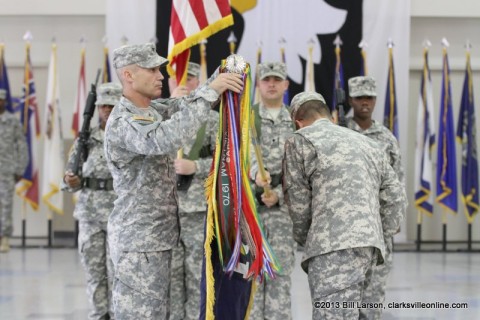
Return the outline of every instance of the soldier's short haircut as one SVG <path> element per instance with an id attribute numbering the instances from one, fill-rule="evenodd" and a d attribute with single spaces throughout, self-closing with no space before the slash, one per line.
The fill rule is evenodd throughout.
<path id="1" fill-rule="evenodd" d="M 329 107 L 324 103 L 318 100 L 310 100 L 301 105 L 296 112 L 294 116 L 296 118 L 293 120 L 307 120 L 316 118 L 319 115 L 331 119 L 331 113 Z"/>

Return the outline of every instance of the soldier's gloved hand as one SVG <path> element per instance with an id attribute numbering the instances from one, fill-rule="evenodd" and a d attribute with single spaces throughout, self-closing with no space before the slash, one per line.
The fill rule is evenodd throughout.
<path id="1" fill-rule="evenodd" d="M 261 172 L 257 172 L 255 181 L 256 185 L 260 187 L 264 187 L 270 185 L 271 181 L 271 177 L 268 171 L 266 171 L 266 179 L 263 179 L 260 173 Z"/>
<path id="2" fill-rule="evenodd" d="M 186 175 L 194 174 L 196 171 L 196 165 L 194 161 L 186 159 L 176 159 L 175 158 L 174 163 L 175 170 L 177 174 Z"/>
<path id="3" fill-rule="evenodd" d="M 235 73 L 220 73 L 209 85 L 209 87 L 215 90 L 218 94 L 222 94 L 225 90 L 230 90 L 237 93 L 241 92 L 243 88 L 243 76 L 239 74 Z"/>
<path id="4" fill-rule="evenodd" d="M 79 176 L 75 175 L 71 172 L 70 171 L 66 171 L 64 177 L 64 182 L 71 188 L 76 188 L 80 186 L 81 184 L 81 180 Z"/>
<path id="5" fill-rule="evenodd" d="M 14 177 L 16 183 L 19 182 L 22 178 L 22 176 L 20 175 L 15 174 Z"/>
<path id="6" fill-rule="evenodd" d="M 275 191 L 271 190 L 268 194 L 264 193 L 261 196 L 261 198 L 264 203 L 268 208 L 272 207 L 278 203 L 279 199 L 277 194 Z"/>

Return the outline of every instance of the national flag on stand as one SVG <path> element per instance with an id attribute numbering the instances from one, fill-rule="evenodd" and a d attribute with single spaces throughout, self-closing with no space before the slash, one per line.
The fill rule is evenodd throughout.
<path id="1" fill-rule="evenodd" d="M 389 39 L 388 48 L 388 56 L 389 62 L 387 83 L 387 87 L 385 99 L 384 124 L 393 134 L 396 138 L 398 142 L 399 139 L 399 131 L 398 124 L 397 105 L 396 93 L 395 76 L 394 70 L 393 51 L 393 42 Z"/>
<path id="2" fill-rule="evenodd" d="M 16 189 L 16 193 L 36 211 L 38 210 L 39 202 L 39 178 L 37 154 L 37 149 L 41 133 L 39 117 L 39 111 L 36 96 L 33 74 L 33 70 L 30 57 L 30 44 L 26 43 L 26 54 L 24 72 L 23 96 L 21 100 L 20 120 L 26 137 L 28 147 L 29 161 L 26 169 L 21 179 L 18 183 Z"/>
<path id="3" fill-rule="evenodd" d="M 286 60 L 285 47 L 286 41 L 283 37 L 279 42 L 280 44 L 280 48 L 281 62 L 282 62 L 286 65 L 287 65 Z M 290 101 L 289 94 L 289 90 L 286 90 L 283 97 L 283 102 L 285 105 L 289 105 Z M 287 69 L 288 71 L 288 68 Z"/>
<path id="4" fill-rule="evenodd" d="M 314 42 L 311 38 L 308 44 L 308 51 L 305 70 L 304 89 L 304 91 L 311 91 L 315 92 L 316 91 L 315 84 L 314 65 L 313 60 L 313 54 Z"/>
<path id="5" fill-rule="evenodd" d="M 258 72 L 259 64 L 262 63 L 262 53 L 261 42 L 258 46 L 257 51 L 256 58 L 256 66 L 254 78 L 254 84 L 252 87 L 253 91 L 252 89 L 253 104 L 256 104 L 260 102 L 260 93 L 258 89 L 257 91 L 258 79 Z"/>
<path id="6" fill-rule="evenodd" d="M 439 124 L 438 139 L 436 181 L 437 195 L 436 200 L 441 206 L 449 212 L 456 214 L 457 210 L 457 188 L 456 165 L 455 138 L 453 115 L 453 110 L 451 98 L 450 73 L 447 50 L 445 46 L 443 49 L 443 66 L 442 89 Z"/>
<path id="7" fill-rule="evenodd" d="M 57 64 L 57 46 L 53 43 L 49 66 L 45 117 L 44 155 L 43 168 L 42 199 L 51 211 L 59 214 L 63 214 L 63 195 L 60 191 L 60 182 L 62 181 L 64 172 L 63 170 L 64 162 L 63 137 L 62 129 L 61 112 L 59 101 L 59 82 Z"/>
<path id="8" fill-rule="evenodd" d="M 470 60 L 470 49 L 468 48 L 466 55 L 466 68 L 457 129 L 457 136 L 462 146 L 462 201 L 465 207 L 465 212 L 468 222 L 472 223 L 475 216 L 479 209 L 479 178 L 477 154 L 476 126 L 474 100 L 472 72 Z"/>
<path id="9" fill-rule="evenodd" d="M 361 58 L 361 63 L 360 76 L 365 76 L 368 74 L 367 61 L 367 53 L 365 49 L 368 45 L 367 44 L 364 40 L 362 40 L 359 45 Z"/>
<path id="10" fill-rule="evenodd" d="M 337 89 L 344 89 L 344 76 L 343 67 L 341 59 L 341 50 L 340 46 L 342 45 L 342 42 L 338 34 L 334 41 L 335 47 L 336 64 L 335 68 L 334 81 L 333 91 L 332 98 L 333 96 L 332 104 L 330 107 L 331 111 L 336 113 L 337 99 Z"/>
<path id="11" fill-rule="evenodd" d="M 424 60 L 417 114 L 417 128 L 415 158 L 415 206 L 421 212 L 430 216 L 433 214 L 433 179 L 432 174 L 433 170 L 432 155 L 432 150 L 435 143 L 435 139 L 433 96 L 432 84 L 428 60 L 428 47 L 425 47 L 423 54 Z"/>
<path id="12" fill-rule="evenodd" d="M 79 76 L 77 86 L 77 90 L 75 104 L 75 110 L 73 115 L 72 124 L 72 132 L 74 137 L 78 137 L 78 135 L 81 129 L 83 121 L 83 113 L 86 101 L 87 95 L 86 77 L 85 60 L 85 46 L 81 50 L 81 55 Z"/>
<path id="13" fill-rule="evenodd" d="M 5 47 L 3 43 L 0 43 L 0 89 L 2 89 L 6 90 L 6 100 L 5 98 L 6 103 L 5 107 L 7 111 L 13 113 L 18 110 L 15 110 L 13 105 L 12 104 L 12 98 L 11 98 L 9 82 L 7 69 L 4 56 L 5 51 L 4 49 Z"/>
<path id="14" fill-rule="evenodd" d="M 104 59 L 102 75 L 102 83 L 107 83 L 112 81 L 111 73 L 111 69 L 109 59 L 109 52 L 108 47 L 104 47 L 103 52 L 104 50 Z"/>
<path id="15" fill-rule="evenodd" d="M 228 0 L 206 0 L 200 1 L 172 0 L 171 21 L 169 33 L 168 59 L 170 62 L 168 66 L 169 74 L 172 75 L 176 74 L 176 79 L 178 84 L 185 84 L 187 73 L 187 67 L 190 56 L 190 48 L 203 39 L 207 39 L 211 35 L 233 24 L 233 18 Z"/>

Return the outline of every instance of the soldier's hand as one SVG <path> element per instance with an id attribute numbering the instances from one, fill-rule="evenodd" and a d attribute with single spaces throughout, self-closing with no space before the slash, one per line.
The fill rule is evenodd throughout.
<path id="1" fill-rule="evenodd" d="M 214 89 L 217 93 L 222 94 L 225 90 L 230 90 L 237 93 L 241 92 L 243 88 L 243 76 L 239 74 L 233 73 L 220 73 L 209 85 L 210 88 Z"/>
<path id="2" fill-rule="evenodd" d="M 81 184 L 81 180 L 79 176 L 73 174 L 72 172 L 68 171 L 66 171 L 64 177 L 64 182 L 71 188 L 76 188 L 80 186 Z"/>
<path id="3" fill-rule="evenodd" d="M 257 172 L 255 181 L 256 185 L 260 187 L 264 187 L 270 185 L 271 181 L 271 177 L 268 171 L 264 171 L 266 172 L 266 176 L 264 180 L 259 172 Z"/>
<path id="4" fill-rule="evenodd" d="M 177 86 L 171 93 L 171 97 L 174 98 L 176 98 L 185 96 L 189 94 L 188 88 L 186 86 L 182 85 L 179 85 L 181 86 Z"/>
<path id="5" fill-rule="evenodd" d="M 268 208 L 272 207 L 277 204 L 279 200 L 278 196 L 276 192 L 271 190 L 272 191 L 268 192 L 268 195 L 265 193 L 262 194 L 261 198 L 264 203 Z"/>
<path id="6" fill-rule="evenodd" d="M 174 163 L 175 170 L 177 174 L 186 175 L 194 174 L 196 171 L 196 165 L 194 161 L 186 159 L 176 159 L 175 158 Z"/>
<path id="7" fill-rule="evenodd" d="M 17 174 L 14 175 L 15 183 L 19 182 L 22 178 L 22 176 L 20 175 L 15 175 Z"/>

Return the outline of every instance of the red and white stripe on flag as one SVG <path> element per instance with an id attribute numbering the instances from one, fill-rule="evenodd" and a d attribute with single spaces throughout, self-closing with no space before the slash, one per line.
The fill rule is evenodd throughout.
<path id="1" fill-rule="evenodd" d="M 184 83 L 186 76 L 186 71 L 190 53 L 190 48 L 198 43 L 203 39 L 207 39 L 211 35 L 233 24 L 233 18 L 228 0 L 172 0 L 171 21 L 169 35 L 169 49 L 168 60 L 170 61 L 168 69 L 170 75 L 176 75 L 177 83 Z"/>

